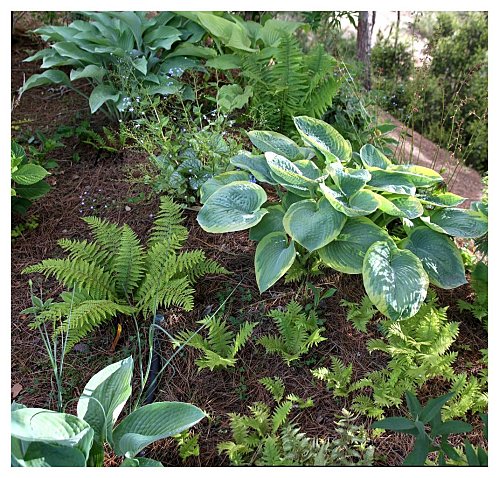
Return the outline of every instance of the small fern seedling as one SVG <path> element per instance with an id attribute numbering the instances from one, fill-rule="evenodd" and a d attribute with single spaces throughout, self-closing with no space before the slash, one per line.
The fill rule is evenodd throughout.
<path id="1" fill-rule="evenodd" d="M 324 367 L 312 370 L 310 371 L 314 377 L 322 381 L 325 381 L 328 389 L 332 392 L 335 397 L 347 397 L 350 392 L 350 388 L 352 373 L 352 364 L 345 366 L 341 360 L 336 357 L 331 357 L 331 368 L 329 369 Z"/>
<path id="2" fill-rule="evenodd" d="M 376 314 L 376 310 L 372 303 L 367 295 L 365 295 L 362 300 L 360 304 L 343 300 L 341 300 L 340 305 L 348 308 L 347 316 L 347 320 L 353 324 L 353 325 L 358 331 L 366 333 L 367 331 L 367 325 L 374 316 Z"/>
<path id="3" fill-rule="evenodd" d="M 269 335 L 261 337 L 257 343 L 263 346 L 268 354 L 278 354 L 284 359 L 289 366 L 292 361 L 300 359 L 301 356 L 308 352 L 310 348 L 327 339 L 320 335 L 324 328 L 318 326 L 317 317 L 316 313 L 312 310 L 306 315 L 303 311 L 302 307 L 296 302 L 292 301 L 288 306 L 286 311 L 274 310 L 270 312 L 269 317 L 273 318 L 279 330 L 279 335 Z"/>
<path id="4" fill-rule="evenodd" d="M 232 331 L 226 321 L 214 316 L 210 316 L 197 322 L 205 327 L 208 333 L 204 338 L 199 332 L 187 331 L 183 331 L 179 333 L 173 342 L 174 347 L 189 346 L 202 351 L 203 357 L 196 359 L 195 362 L 199 369 L 208 368 L 213 371 L 216 368 L 225 368 L 234 366 L 237 360 L 236 356 L 240 349 L 245 345 L 258 323 L 246 322 L 241 325 L 237 334 Z"/>

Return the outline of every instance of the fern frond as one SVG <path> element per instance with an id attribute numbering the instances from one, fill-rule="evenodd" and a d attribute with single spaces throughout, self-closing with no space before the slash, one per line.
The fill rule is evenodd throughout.
<path id="1" fill-rule="evenodd" d="M 105 268 L 107 260 L 109 256 L 109 252 L 102 249 L 98 243 L 92 243 L 85 240 L 79 241 L 80 240 L 60 239 L 57 244 L 66 252 L 69 253 L 68 258 L 72 260 L 83 260 L 94 263 Z"/>
<path id="2" fill-rule="evenodd" d="M 152 245 L 162 241 L 166 241 L 172 251 L 180 248 L 187 239 L 188 235 L 188 231 L 185 227 L 181 225 L 183 221 L 182 212 L 182 207 L 174 202 L 172 199 L 166 196 L 161 196 L 159 210 L 157 214 L 152 227 L 149 239 L 149 243 Z"/>
<path id="3" fill-rule="evenodd" d="M 272 416 L 272 433 L 276 433 L 280 426 L 285 423 L 291 410 L 292 406 L 292 402 L 286 401 L 276 407 Z"/>
<path id="4" fill-rule="evenodd" d="M 266 389 L 272 396 L 274 400 L 278 403 L 282 400 L 285 390 L 284 383 L 280 377 L 277 376 L 273 378 L 269 377 L 265 377 L 258 380 Z"/>
<path id="5" fill-rule="evenodd" d="M 265 439 L 263 446 L 262 454 L 262 458 L 258 464 L 265 466 L 278 466 L 282 464 L 282 461 L 280 457 L 280 450 L 278 449 L 277 440 L 274 436 L 270 436 Z"/>
<path id="6" fill-rule="evenodd" d="M 192 284 L 196 283 L 198 279 L 207 275 L 228 275 L 232 273 L 229 271 L 215 261 L 210 259 L 203 258 L 203 260 L 192 266 L 188 272 L 189 278 Z"/>
<path id="7" fill-rule="evenodd" d="M 253 332 L 254 328 L 258 325 L 258 322 L 254 323 L 250 322 L 245 322 L 240 328 L 232 344 L 232 356 L 234 357 L 237 353 L 246 343 Z"/>
<path id="8" fill-rule="evenodd" d="M 199 358 L 195 360 L 196 365 L 201 369 L 204 368 L 208 368 L 212 371 L 217 367 L 222 367 L 224 368 L 229 367 L 233 367 L 236 363 L 236 358 L 227 358 L 223 357 L 209 349 L 204 349 L 204 357 Z"/>
<path id="9" fill-rule="evenodd" d="M 104 250 L 109 253 L 111 257 L 119 246 L 121 234 L 121 227 L 118 226 L 104 219 L 93 216 L 82 218 L 90 227 L 93 236 L 96 243 Z"/>

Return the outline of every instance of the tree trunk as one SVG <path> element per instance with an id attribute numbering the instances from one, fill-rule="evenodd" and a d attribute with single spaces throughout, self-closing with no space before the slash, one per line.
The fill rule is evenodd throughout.
<path id="1" fill-rule="evenodd" d="M 374 24 L 371 19 L 371 12 L 367 11 L 360 11 L 359 15 L 357 31 L 357 57 L 364 65 L 364 72 L 363 79 L 364 85 L 367 90 L 371 89 L 370 59 L 372 29 Z M 372 17 L 374 20 L 374 11 Z"/>

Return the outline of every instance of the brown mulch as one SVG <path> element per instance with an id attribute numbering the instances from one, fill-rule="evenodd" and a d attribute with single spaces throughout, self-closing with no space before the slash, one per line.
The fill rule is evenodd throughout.
<path id="1" fill-rule="evenodd" d="M 336 414 L 349 407 L 349 400 L 333 398 L 323 383 L 314 380 L 308 369 L 329 365 L 331 355 L 353 364 L 354 381 L 386 364 L 386 354 L 366 352 L 366 340 L 380 336 L 375 321 L 369 325 L 367 334 L 360 333 L 346 319 L 346 310 L 339 305 L 341 299 L 359 302 L 364 294 L 361 277 L 338 274 L 323 275 L 316 285 L 337 288 L 337 293 L 320 306 L 327 340 L 319 344 L 296 365 L 288 367 L 279 357 L 267 355 L 255 340 L 272 329 L 272 320 L 264 315 L 271 309 L 287 304 L 291 299 L 299 297 L 296 286 L 281 284 L 260 296 L 256 285 L 253 267 L 255 244 L 248 239 L 247 232 L 213 235 L 204 232 L 196 222 L 196 211 L 186 210 L 186 224 L 190 232 L 187 249 L 202 248 L 208 257 L 216 259 L 233 274 L 229 276 L 203 279 L 196 288 L 196 308 L 190 312 L 173 310 L 166 313 L 164 326 L 171 335 L 183 329 L 194 330 L 205 309 L 211 305 L 215 310 L 236 285 L 237 290 L 225 306 L 225 315 L 238 321 L 247 320 L 259 322 L 251 341 L 241 350 L 236 368 L 211 372 L 206 369 L 199 371 L 193 362 L 198 355 L 189 348 L 176 355 L 161 380 L 156 400 L 188 401 L 195 404 L 211 415 L 194 428 L 200 435 L 200 456 L 181 461 L 171 439 L 158 442 L 147 449 L 147 455 L 170 465 L 206 466 L 228 466 L 228 460 L 217 452 L 217 443 L 230 438 L 228 412 L 246 413 L 248 405 L 255 401 L 270 402 L 268 394 L 257 379 L 267 376 L 280 376 L 285 382 L 286 392 L 313 398 L 314 408 L 293 411 L 293 415 L 305 433 L 319 437 L 332 436 Z M 60 256 L 59 238 L 88 238 L 88 229 L 80 217 L 93 214 L 121 224 L 127 223 L 144 241 L 160 201 L 144 186 L 129 183 L 126 178 L 126 169 L 148 159 L 127 149 L 122 155 L 103 154 L 69 139 L 67 147 L 53 152 L 61 167 L 51 177 L 53 189 L 30 208 L 30 214 L 37 215 L 39 227 L 27 232 L 13 242 L 11 250 L 12 264 L 12 383 L 24 387 L 16 399 L 27 405 L 55 409 L 54 382 L 38 331 L 29 329 L 29 319 L 20 312 L 31 304 L 26 277 L 21 274 L 22 269 L 46 258 Z M 112 325 L 93 334 L 68 355 L 64 375 L 67 401 L 79 396 L 86 381 L 102 367 L 136 351 L 133 326 L 127 323 L 115 353 L 109 351 L 115 333 Z M 88 117 L 86 99 L 62 89 L 38 88 L 24 94 L 12 113 L 12 122 L 27 120 L 23 127 L 52 132 L 60 125 L 71 124 Z M 438 291 L 441 304 L 450 304 L 448 318 L 459 322 L 461 332 L 454 347 L 460 348 L 460 356 L 456 365 L 464 370 L 468 362 L 476 363 L 480 348 L 487 348 L 487 336 L 482 327 L 469 313 L 459 313 L 456 299 L 469 297 L 471 291 L 468 285 L 451 291 Z M 12 54 L 12 97 L 26 77 L 38 71 L 37 65 L 22 63 L 22 59 L 41 46 L 29 36 L 17 38 Z M 411 439 L 402 435 L 386 433 L 375 441 L 378 454 L 386 457 L 379 464 L 399 465 L 410 449 Z M 447 384 L 431 380 L 422 390 L 421 398 L 429 398 L 445 391 Z M 57 297 L 61 290 L 52 282 L 43 284 L 44 298 Z M 166 338 L 162 337 L 161 353 L 167 359 L 174 351 Z M 97 128 L 105 124 L 104 117 L 91 117 L 93 126 Z M 109 455 L 106 464 L 117 467 L 121 460 Z M 75 151 L 83 158 L 78 163 L 70 160 Z M 129 202 L 142 194 L 144 201 Z M 35 294 L 42 284 L 35 279 Z M 75 411 L 73 402 L 68 404 L 68 411 Z"/>

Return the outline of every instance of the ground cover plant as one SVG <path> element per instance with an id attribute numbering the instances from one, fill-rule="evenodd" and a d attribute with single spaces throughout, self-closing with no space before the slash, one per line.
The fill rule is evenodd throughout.
<path id="1" fill-rule="evenodd" d="M 342 49 L 340 19 L 357 24 L 353 12 L 65 12 L 46 15 L 17 12 L 12 47 L 12 137 L 26 152 L 10 183 L 15 190 L 24 164 L 42 166 L 51 189 L 30 204 L 26 224 L 12 243 L 12 360 L 12 466 L 399 466 L 404 464 L 474 466 L 487 464 L 488 350 L 488 196 L 475 193 L 483 186 L 457 168 L 451 183 L 446 172 L 401 160 L 400 152 L 408 140 L 381 110 L 374 94 L 366 98 L 355 72 L 354 58 L 334 57 Z M 91 115 L 88 99 L 100 84 L 114 88 L 123 98 L 106 101 Z M 72 76 L 94 70 L 93 65 L 108 69 L 101 82 Z M 92 55 L 92 65 L 64 55 L 75 46 Z M 38 55 L 39 60 L 69 63 L 40 69 L 40 62 L 23 60 Z M 133 43 L 130 51 L 117 60 L 113 50 Z M 72 83 L 45 83 L 60 72 Z M 28 81 L 44 83 L 17 94 Z M 165 90 L 154 90 L 154 74 Z M 12 156 L 23 156 L 17 145 Z"/>

